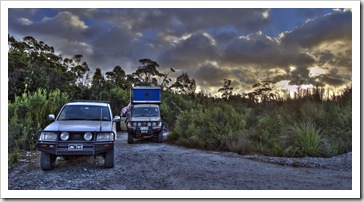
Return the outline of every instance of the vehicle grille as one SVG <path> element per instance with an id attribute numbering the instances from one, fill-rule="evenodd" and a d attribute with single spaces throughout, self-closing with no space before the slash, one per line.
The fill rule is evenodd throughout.
<path id="1" fill-rule="evenodd" d="M 69 134 L 70 136 L 68 140 L 66 141 L 85 141 L 84 136 L 84 132 L 70 132 Z M 91 140 L 89 141 L 93 141 L 95 137 L 95 135 L 93 132 L 93 136 Z M 59 141 L 63 141 L 60 138 L 59 136 Z"/>
<path id="2" fill-rule="evenodd" d="M 84 140 L 84 133 L 70 133 L 70 137 L 69 140 Z"/>

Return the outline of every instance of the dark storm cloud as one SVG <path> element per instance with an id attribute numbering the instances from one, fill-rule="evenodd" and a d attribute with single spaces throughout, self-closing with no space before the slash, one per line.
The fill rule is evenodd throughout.
<path id="1" fill-rule="evenodd" d="M 185 39 L 181 39 L 179 43 L 166 50 L 160 54 L 158 61 L 166 66 L 170 66 L 177 69 L 181 68 L 185 69 L 186 68 L 191 68 L 193 69 L 198 67 L 201 63 L 205 63 L 206 61 L 218 59 L 218 54 L 216 51 L 216 46 L 213 40 L 209 38 L 209 36 L 203 33 L 197 33 L 189 36 Z"/>
<path id="2" fill-rule="evenodd" d="M 166 11 L 170 16 L 174 16 L 176 21 L 180 22 L 180 26 L 184 26 L 186 31 L 191 32 L 198 30 L 202 30 L 212 28 L 216 28 L 224 26 L 229 25 L 233 26 L 238 29 L 247 30 L 250 32 L 254 32 L 259 30 L 265 25 L 269 23 L 269 19 L 264 17 L 263 13 L 268 12 L 269 9 L 236 9 L 232 8 L 228 9 L 215 8 L 205 9 L 199 9 L 196 8 L 192 9 L 167 9 Z"/>
<path id="3" fill-rule="evenodd" d="M 88 26 L 77 16 L 67 11 L 64 11 L 59 13 L 55 16 L 51 18 L 46 16 L 39 21 L 33 21 L 25 17 L 16 17 L 12 19 L 12 23 L 14 23 L 9 30 L 18 32 L 23 33 L 31 33 L 38 34 L 50 35 L 54 37 L 58 37 L 67 38 L 71 40 L 76 40 L 82 37 L 86 30 Z M 30 23 L 23 23 L 27 21 Z"/>
<path id="4" fill-rule="evenodd" d="M 82 19 L 68 11 L 55 12 L 52 9 L 47 12 L 51 17 L 44 16 L 42 17 L 35 17 L 40 10 L 41 9 L 11 9 L 8 15 L 14 17 L 10 21 L 9 32 L 23 37 L 28 36 L 32 36 L 39 41 L 43 41 L 47 44 L 54 47 L 57 52 L 68 57 L 78 54 L 82 54 L 86 56 L 92 53 L 92 46 L 87 43 L 86 38 L 89 28 Z"/>
<path id="5" fill-rule="evenodd" d="M 9 9 L 8 12 L 9 20 L 9 24 L 15 24 L 16 26 L 19 16 L 20 16 L 24 18 L 29 18 L 34 17 L 38 9 L 32 8 L 34 9 L 19 8 L 17 9 Z M 9 26 L 9 28 L 13 27 L 14 26 Z"/>
<path id="6" fill-rule="evenodd" d="M 333 74 L 324 74 L 319 76 L 321 82 L 327 84 L 331 86 L 342 86 L 346 84 L 350 83 L 351 79 L 352 78 L 346 78 L 341 75 Z"/>
<path id="7" fill-rule="evenodd" d="M 337 66 L 346 68 L 346 72 L 347 71 L 351 72 L 352 62 L 352 50 L 350 45 L 350 47 L 346 44 L 337 44 L 332 48 L 334 49 L 329 50 L 327 49 L 314 51 L 314 54 L 317 58 L 317 65 L 326 68 L 333 66 Z M 339 53 L 334 53 L 339 51 L 340 49 Z"/>
<path id="8" fill-rule="evenodd" d="M 281 46 L 278 40 L 269 37 L 260 33 L 256 33 L 246 36 L 242 36 L 232 41 L 225 49 L 222 54 L 222 58 L 225 63 L 231 65 L 253 65 L 258 68 L 272 68 L 277 67 L 286 68 L 290 65 L 301 64 L 311 64 L 314 62 L 313 58 L 309 55 L 302 53 L 298 51 L 292 52 L 287 49 Z"/>
<path id="9" fill-rule="evenodd" d="M 223 84 L 223 79 L 226 79 L 234 77 L 233 73 L 229 70 L 223 69 L 221 69 L 214 65 L 210 64 L 206 64 L 199 67 L 194 74 L 198 84 L 203 85 L 203 84 L 212 87 L 221 87 Z"/>
<path id="10" fill-rule="evenodd" d="M 291 79 L 291 84 L 301 84 L 303 79 L 307 83 L 314 83 L 316 82 L 329 85 L 340 86 L 344 83 L 350 80 L 343 78 L 344 74 L 351 74 L 352 54 L 351 44 L 352 42 L 351 12 L 334 11 L 330 14 L 319 17 L 313 20 L 308 21 L 295 29 L 289 33 L 285 33 L 281 40 L 282 44 L 282 47 L 292 52 L 305 51 L 310 53 L 316 60 L 310 66 L 297 62 L 296 70 L 286 75 L 286 79 Z M 326 74 L 316 78 L 310 77 L 308 67 L 316 66 L 326 70 Z M 331 70 L 338 67 L 343 68 L 336 74 Z"/>
<path id="11" fill-rule="evenodd" d="M 162 73 L 171 67 L 183 72 L 187 72 L 191 78 L 195 78 L 199 85 L 209 85 L 211 89 L 215 87 L 221 87 L 223 78 L 234 80 L 235 89 L 242 88 L 247 88 L 258 81 L 268 78 L 276 81 L 283 80 L 291 80 L 291 83 L 297 83 L 303 80 L 310 82 L 318 80 L 322 83 L 337 85 L 347 82 L 351 74 L 351 29 L 351 12 L 334 11 L 330 14 L 324 15 L 322 9 L 300 9 L 296 12 L 295 16 L 309 16 L 310 20 L 293 29 L 281 34 L 280 37 L 273 37 L 261 31 L 267 26 L 272 27 L 275 21 L 270 18 L 271 9 L 223 9 L 219 8 L 209 9 L 169 9 L 165 8 L 127 9 L 67 9 L 9 9 L 9 33 L 24 37 L 29 35 L 54 47 L 56 51 L 70 57 L 76 54 L 81 54 L 92 70 L 96 68 L 102 68 L 104 73 L 117 65 L 121 66 L 129 73 L 133 72 L 139 66 L 138 59 L 149 58 L 158 62 Z M 310 77 L 309 69 L 315 66 L 324 69 L 326 75 L 318 77 Z M 274 78 L 270 73 L 277 68 L 281 73 Z M 301 17 L 300 22 L 306 21 Z M 336 72 L 331 70 L 339 68 Z M 42 17 L 39 13 L 45 13 Z"/>
<path id="12" fill-rule="evenodd" d="M 216 47 L 212 47 L 207 38 L 201 35 L 202 30 L 229 26 L 233 29 L 256 31 L 268 23 L 268 19 L 263 17 L 263 13 L 268 11 L 268 9 L 151 9 L 76 9 L 71 8 L 67 9 L 48 9 L 48 16 L 33 22 L 31 25 L 25 25 L 15 21 L 10 23 L 13 31 L 27 35 L 33 35 L 37 38 L 50 39 L 45 42 L 55 46 L 59 52 L 68 52 L 62 48 L 69 47 L 68 43 L 72 45 L 74 51 L 78 50 L 81 52 L 73 54 L 83 54 L 85 59 L 90 58 L 90 64 L 95 64 L 94 67 L 107 66 L 107 61 L 113 57 L 134 59 L 135 62 L 142 57 L 154 57 L 156 51 L 154 48 L 158 47 L 161 54 L 162 61 L 169 65 L 184 64 L 179 66 L 189 66 L 184 62 L 195 65 L 198 60 L 210 59 L 216 57 Z M 192 37 L 177 45 L 170 50 L 166 46 L 162 47 L 160 45 L 166 45 L 166 41 L 159 41 L 156 39 L 145 40 L 148 36 L 144 34 L 150 30 L 162 35 L 167 33 L 176 38 L 181 38 L 183 35 L 191 33 Z M 27 19 L 32 21 L 36 9 L 23 11 L 24 10 L 12 9 L 13 19 Z M 167 51 L 172 58 L 163 60 Z M 58 40 L 51 40 L 50 37 L 58 36 Z M 84 49 L 85 43 L 89 49 L 87 53 Z M 79 48 L 75 47 L 77 43 L 82 43 Z M 139 40 L 135 39 L 139 34 L 142 38 Z"/>
<path id="13" fill-rule="evenodd" d="M 234 64 L 262 64 L 267 63 L 264 61 L 269 61 L 269 63 L 277 63 L 277 59 L 279 60 L 282 56 L 281 50 L 280 52 L 279 47 L 277 42 L 268 38 L 260 33 L 254 33 L 256 34 L 251 34 L 247 36 L 241 36 L 234 39 L 231 43 L 227 45 L 226 49 L 223 51 L 222 56 L 223 60 L 227 63 Z"/>
<path id="14" fill-rule="evenodd" d="M 352 16 L 351 12 L 334 11 L 333 13 L 323 16 L 319 17 L 314 20 L 309 21 L 293 30 L 293 31 L 286 34 L 282 39 L 282 43 L 287 46 L 298 46 L 304 48 L 312 48 L 319 47 L 321 44 L 333 42 L 338 40 L 341 41 L 351 41 L 352 33 Z"/>
<path id="15" fill-rule="evenodd" d="M 253 31 L 258 31 L 265 25 L 269 23 L 269 19 L 264 17 L 263 13 L 268 12 L 269 9 L 243 9 L 197 8 L 184 9 L 168 8 L 155 9 L 150 8 L 148 9 L 134 9 L 112 10 L 100 10 L 97 14 L 91 15 L 95 18 L 111 21 L 115 24 L 121 24 L 126 25 L 136 32 L 139 32 L 150 29 L 154 29 L 162 31 L 168 30 L 172 30 L 177 34 L 181 35 L 187 32 L 194 32 L 211 28 L 217 28 L 223 26 L 230 25 L 243 30 Z"/>
<path id="16" fill-rule="evenodd" d="M 187 9 L 165 8 L 148 8 L 146 9 L 68 9 L 68 11 L 72 12 L 82 17 L 90 18 L 95 21 L 107 22 L 116 25 L 127 27 L 135 32 L 142 32 L 146 30 L 170 31 L 179 36 L 189 32 L 189 33 L 214 28 L 214 29 L 228 25 L 232 26 L 237 29 L 244 30 L 251 32 L 259 31 L 264 26 L 269 23 L 269 18 L 263 16 L 264 13 L 269 13 L 269 9 L 257 8 L 259 9 L 236 9 L 206 8 L 191 8 Z"/>
<path id="17" fill-rule="evenodd" d="M 92 64 L 103 64 L 103 66 L 99 66 L 99 68 L 110 68 L 110 66 L 115 66 L 118 64 L 122 64 L 124 59 L 132 58 L 133 52 L 137 46 L 133 41 L 138 39 L 135 39 L 133 34 L 127 30 L 115 27 L 111 29 L 106 31 L 100 31 L 98 36 L 91 42 L 90 42 L 93 46 L 93 50 L 94 50 L 92 54 L 90 54 Z M 116 63 L 113 65 L 110 63 Z"/>

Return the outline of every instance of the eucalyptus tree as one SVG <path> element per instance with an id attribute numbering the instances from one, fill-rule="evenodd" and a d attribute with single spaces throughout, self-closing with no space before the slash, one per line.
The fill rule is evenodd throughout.
<path id="1" fill-rule="evenodd" d="M 223 87 L 218 90 L 218 92 L 220 92 L 223 94 L 220 96 L 226 100 L 228 100 L 231 95 L 232 95 L 233 87 L 231 87 L 231 80 L 225 79 L 224 78 L 224 83 Z"/>
<path id="2" fill-rule="evenodd" d="M 196 83 L 194 79 L 191 79 L 187 73 L 182 73 L 181 75 L 177 77 L 176 82 L 171 85 L 170 88 L 175 90 L 175 92 L 183 94 L 194 94 L 196 89 Z"/>
<path id="3" fill-rule="evenodd" d="M 124 89 L 124 90 L 128 88 L 128 83 L 126 79 L 127 78 L 126 75 L 125 71 L 119 65 L 114 67 L 113 71 L 106 72 L 105 74 L 106 78 L 106 82 L 109 87 L 109 88 L 118 87 Z"/>
<path id="4" fill-rule="evenodd" d="M 13 100 L 16 95 L 19 95 L 25 91 L 31 93 L 36 91 L 37 89 L 42 88 L 49 91 L 58 88 L 64 91 L 71 91 L 70 87 L 76 82 L 76 76 L 63 65 L 63 59 L 61 55 L 56 55 L 53 47 L 49 46 L 42 41 L 38 42 L 33 36 L 27 36 L 23 38 L 23 41 L 17 41 L 15 38 L 8 35 L 8 65 L 9 99 Z"/>
<path id="5" fill-rule="evenodd" d="M 267 81 L 258 82 L 251 86 L 255 89 L 254 90 L 252 93 L 250 93 L 252 100 L 253 98 L 255 102 L 264 102 L 276 100 L 277 98 L 276 94 L 272 91 L 274 91 L 274 88 L 275 82 L 267 80 Z"/>
<path id="6" fill-rule="evenodd" d="M 160 85 L 160 86 L 163 91 L 170 89 L 169 86 L 169 85 L 172 80 L 172 79 L 168 77 L 170 73 L 170 72 L 174 72 L 176 71 L 172 68 L 170 68 L 170 71 L 166 74 L 164 74 L 163 79 Z"/>
<path id="7" fill-rule="evenodd" d="M 96 68 L 95 72 L 92 78 L 91 85 L 91 99 L 101 99 L 101 93 L 105 86 L 105 78 L 103 76 L 100 68 Z"/>
<path id="8" fill-rule="evenodd" d="M 133 73 L 133 77 L 139 79 L 139 83 L 138 81 L 137 85 L 152 85 L 156 86 L 158 85 L 158 81 L 157 77 L 162 77 L 162 79 L 165 75 L 161 73 L 156 69 L 159 67 L 160 67 L 158 63 L 157 62 L 147 58 L 143 58 L 145 59 L 140 59 L 139 61 L 141 64 L 137 69 L 135 73 Z"/>

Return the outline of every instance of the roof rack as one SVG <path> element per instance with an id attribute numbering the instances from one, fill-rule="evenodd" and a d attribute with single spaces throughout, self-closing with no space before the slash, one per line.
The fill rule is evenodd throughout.
<path id="1" fill-rule="evenodd" d="M 106 103 L 110 104 L 110 101 L 108 100 L 72 100 L 69 102 L 87 102 L 102 103 Z"/>

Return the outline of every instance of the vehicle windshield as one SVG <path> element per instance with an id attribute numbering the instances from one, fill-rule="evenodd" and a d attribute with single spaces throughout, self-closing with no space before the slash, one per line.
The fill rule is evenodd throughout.
<path id="1" fill-rule="evenodd" d="M 106 121 L 110 121 L 111 119 L 108 107 L 104 106 L 100 106 L 80 105 L 66 105 L 61 112 L 59 116 L 58 120 L 82 120 L 101 121 L 99 120 Z"/>
<path id="2" fill-rule="evenodd" d="M 158 117 L 159 115 L 159 111 L 157 107 L 134 107 L 132 110 L 132 116 L 135 117 Z"/>

